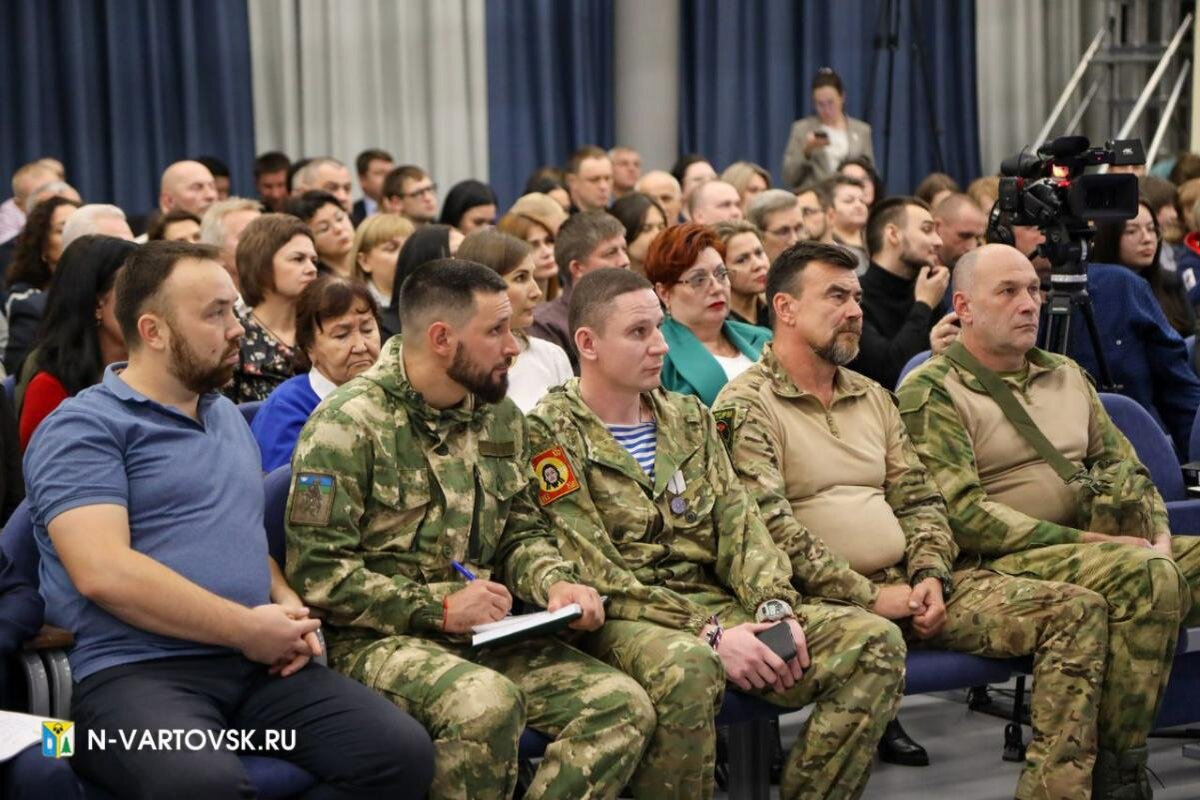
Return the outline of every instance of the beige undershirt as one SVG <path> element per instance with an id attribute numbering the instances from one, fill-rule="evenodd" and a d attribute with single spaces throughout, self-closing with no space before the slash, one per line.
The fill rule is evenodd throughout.
<path id="1" fill-rule="evenodd" d="M 766 406 L 770 426 L 778 442 L 786 495 L 796 519 L 833 551 L 846 559 L 855 571 L 866 576 L 903 562 L 905 555 L 905 535 L 885 496 L 886 480 L 898 477 L 906 468 L 899 448 L 900 434 L 898 413 L 887 414 L 883 404 L 894 406 L 882 388 L 875 387 L 858 396 L 846 396 L 836 391 L 831 409 L 827 411 L 815 397 L 787 398 L 765 392 L 773 401 Z"/>
<path id="2" fill-rule="evenodd" d="M 990 500 L 1005 504 L 1031 517 L 1069 526 L 1077 526 L 1078 488 L 1067 486 L 1007 420 L 999 406 L 985 393 L 968 388 L 957 371 L 949 370 L 944 385 L 973 444 L 979 480 Z M 1070 461 L 1082 465 L 1089 452 L 1089 442 L 1099 442 L 1099 431 L 1092 431 L 1090 395 L 1085 379 L 1079 370 L 1064 366 L 1048 371 L 1032 365 L 1034 372 L 1024 391 L 1013 392 L 1045 437 Z M 1015 391 L 1021 382 L 1010 377 L 1005 379 Z"/>

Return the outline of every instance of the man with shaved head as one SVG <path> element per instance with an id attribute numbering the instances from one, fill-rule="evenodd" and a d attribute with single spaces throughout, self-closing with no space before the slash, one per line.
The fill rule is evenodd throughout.
<path id="1" fill-rule="evenodd" d="M 668 226 L 678 223 L 682 206 L 682 191 L 678 181 L 668 172 L 660 170 L 653 170 L 643 175 L 638 181 L 635 187 L 636 191 L 646 194 L 658 201 L 665 213 Z"/>
<path id="2" fill-rule="evenodd" d="M 740 196 L 734 186 L 721 180 L 709 180 L 699 185 L 687 198 L 687 208 L 690 219 L 699 224 L 711 225 L 724 221 L 737 221 L 743 219 Z"/>
<path id="3" fill-rule="evenodd" d="M 986 245 L 962 256 L 955 269 L 952 302 L 963 329 L 959 340 L 909 375 L 899 389 L 900 409 L 909 436 L 945 498 L 952 529 L 961 551 L 995 572 L 1076 584 L 1101 594 L 1108 607 L 1108 660 L 1098 719 L 1098 754 L 1093 780 L 1094 798 L 1149 798 L 1146 739 L 1154 723 L 1170 672 L 1180 624 L 1200 623 L 1200 538 L 1171 536 L 1165 506 L 1133 448 L 1109 418 L 1084 370 L 1074 360 L 1036 348 L 1042 294 L 1038 274 L 1025 254 L 1007 245 Z"/>
<path id="4" fill-rule="evenodd" d="M 352 183 L 350 170 L 340 161 L 331 157 L 318 157 L 310 160 L 295 173 L 293 180 L 292 197 L 299 197 L 308 191 L 317 190 L 327 192 L 335 196 L 345 212 L 350 213 L 352 209 L 351 194 Z"/>
<path id="5" fill-rule="evenodd" d="M 939 260 L 941 264 L 952 269 L 963 255 L 984 244 L 987 225 L 986 214 L 970 196 L 962 193 L 953 193 L 941 201 L 933 210 L 933 216 L 937 232 L 943 242 L 938 250 Z"/>
<path id="6" fill-rule="evenodd" d="M 217 199 L 217 194 L 214 177 L 207 167 L 196 161 L 187 160 L 176 162 L 167 167 L 162 174 L 159 204 L 160 211 L 164 214 L 174 210 L 181 209 L 201 217 Z"/>
<path id="7" fill-rule="evenodd" d="M 57 173 L 49 166 L 41 161 L 35 161 L 24 165 L 15 172 L 12 179 L 13 196 L 0 205 L 0 242 L 5 242 L 16 237 L 24 226 L 27 212 L 26 199 L 41 186 L 59 179 Z"/>

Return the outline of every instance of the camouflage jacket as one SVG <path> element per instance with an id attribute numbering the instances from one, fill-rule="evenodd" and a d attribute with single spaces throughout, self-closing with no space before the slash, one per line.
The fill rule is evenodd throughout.
<path id="1" fill-rule="evenodd" d="M 854 571 L 849 564 L 795 518 L 786 488 L 779 432 L 774 426 L 780 421 L 770 408 L 782 403 L 803 404 L 831 419 L 838 405 L 866 399 L 894 418 L 896 435 L 887 442 L 893 461 L 903 465 L 903 471 L 885 476 L 884 497 L 894 514 L 905 536 L 904 568 L 910 580 L 927 571 L 949 582 L 957 552 L 940 493 L 904 432 L 892 395 L 875 382 L 849 369 L 838 368 L 832 403 L 827 411 L 820 400 L 798 388 L 776 359 L 771 345 L 766 346 L 759 362 L 725 386 L 712 409 L 741 481 L 756 502 L 773 537 L 789 556 L 797 585 L 808 594 L 850 602 L 869 609 L 877 597 L 878 588 L 867 578 Z M 812 463 L 810 468 L 820 470 L 820 463 Z M 854 521 L 852 515 L 847 515 L 848 526 Z"/>
<path id="2" fill-rule="evenodd" d="M 943 356 L 934 357 L 908 375 L 899 389 L 900 409 L 907 431 L 945 498 L 953 532 L 963 552 L 991 558 L 1040 546 L 1080 542 L 1083 530 L 1030 516 L 990 498 L 980 480 L 973 441 L 944 382 L 952 371 L 967 390 L 987 394 L 975 377 Z M 1131 444 L 1112 422 L 1082 368 L 1071 359 L 1035 348 L 1028 353 L 1029 371 L 1022 378 L 1004 377 L 1005 381 L 1018 392 L 1025 393 L 1029 385 L 1043 375 L 1059 369 L 1079 370 L 1087 387 L 1090 410 L 1088 455 L 1082 466 L 1090 470 L 1128 463 L 1145 475 Z M 1169 533 L 1165 504 L 1155 490 L 1148 501 L 1153 535 Z M 1011 436 L 1021 436 L 1014 427 Z"/>
<path id="3" fill-rule="evenodd" d="M 580 565 L 588 582 L 610 598 L 608 616 L 619 619 L 649 621 L 674 629 L 700 631 L 709 615 L 689 594 L 726 594 L 752 615 L 765 600 L 782 599 L 797 607 L 800 599 L 792 587 L 786 556 L 774 545 L 755 506 L 739 484 L 717 434 L 713 418 L 697 399 L 659 389 L 646 395 L 657 422 L 657 446 L 653 481 L 582 400 L 578 378 L 548 392 L 529 416 L 533 468 L 543 508 L 554 524 L 563 553 Z M 543 470 L 549 458 L 568 471 L 556 488 L 546 483 Z"/>
<path id="4" fill-rule="evenodd" d="M 400 335 L 389 340 L 374 368 L 334 391 L 314 412 L 301 433 L 292 462 L 293 482 L 287 510 L 287 569 L 289 580 L 308 604 L 327 613 L 331 623 L 388 635 L 441 630 L 443 597 L 464 587 L 450 561 L 457 560 L 481 576 L 504 582 L 517 597 L 545 606 L 549 587 L 558 580 L 578 581 L 578 571 L 562 558 L 527 480 L 528 447 L 525 420 L 511 400 L 488 406 L 470 395 L 458 409 L 437 410 L 426 404 L 405 377 Z"/>

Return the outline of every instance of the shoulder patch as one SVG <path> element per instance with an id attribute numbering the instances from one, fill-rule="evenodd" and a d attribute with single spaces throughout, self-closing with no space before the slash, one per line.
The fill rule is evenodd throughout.
<path id="1" fill-rule="evenodd" d="M 736 409 L 732 407 L 723 407 L 713 412 L 717 432 L 721 439 L 727 451 L 732 451 L 732 436 L 736 413 Z"/>
<path id="2" fill-rule="evenodd" d="M 294 477 L 289 518 L 289 523 L 296 525 L 326 526 L 330 522 L 335 495 L 336 478 L 329 473 L 300 472 Z"/>
<path id="3" fill-rule="evenodd" d="M 531 467 L 537 479 L 539 490 L 538 498 L 540 504 L 544 506 L 580 489 L 580 485 L 563 448 L 559 446 L 554 446 L 534 455 L 531 460 Z"/>

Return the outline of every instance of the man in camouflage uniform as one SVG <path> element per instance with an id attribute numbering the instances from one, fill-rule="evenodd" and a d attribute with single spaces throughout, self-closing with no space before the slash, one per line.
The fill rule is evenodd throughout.
<path id="1" fill-rule="evenodd" d="M 953 303 L 962 325 L 961 341 L 908 376 L 900 389 L 900 410 L 909 435 L 944 496 L 956 540 L 965 555 L 998 572 L 1072 583 L 1098 592 L 1108 602 L 1108 661 L 1098 716 L 1099 753 L 1094 776 L 1095 797 L 1143 798 L 1152 794 L 1145 773 L 1147 732 L 1152 728 L 1169 675 L 1181 621 L 1195 622 L 1200 608 L 1192 596 L 1200 584 L 1200 539 L 1170 536 L 1165 507 L 1129 442 L 1112 423 L 1083 370 L 1070 359 L 1035 348 L 1041 300 L 1039 279 L 1029 260 L 1014 248 L 992 244 L 963 256 L 956 267 Z M 1000 378 L 1053 448 L 1081 472 L 1066 482 L 1013 425 L 965 364 L 974 361 Z M 1118 506 L 1121 495 L 1134 501 Z"/>
<path id="2" fill-rule="evenodd" d="M 940 494 L 907 438 L 892 395 L 875 382 L 843 367 L 855 357 L 862 320 L 856 258 L 841 247 L 804 242 L 786 250 L 772 266 L 766 290 L 773 309 L 774 342 L 766 346 L 759 362 L 723 388 L 713 408 L 743 485 L 755 500 L 774 539 L 790 555 L 794 576 L 817 595 L 857 605 L 900 623 L 910 645 L 1002 657 L 1036 654 L 1032 713 L 1034 733 L 1016 798 L 1089 798 L 1096 745 L 1096 718 L 1107 643 L 1106 607 L 1099 594 L 1068 584 L 1015 578 L 956 562 L 956 549 Z"/>
<path id="3" fill-rule="evenodd" d="M 570 324 L 581 360 L 581 378 L 548 392 L 529 417 L 533 475 L 551 462 L 563 479 L 557 486 L 540 485 L 539 501 L 553 522 L 564 554 L 580 565 L 589 582 L 610 597 L 607 624 L 581 640 L 586 650 L 625 670 L 644 687 L 654 702 L 658 724 L 632 785 L 640 798 L 711 798 L 715 743 L 714 715 L 728 681 L 785 708 L 816 704 L 786 763 L 780 794 L 785 798 L 847 798 L 859 796 L 870 772 L 875 745 L 899 701 L 905 650 L 898 628 L 885 620 L 854 608 L 800 604 L 784 553 L 774 545 L 754 505 L 739 484 L 709 413 L 696 399 L 660 390 L 659 376 L 666 345 L 658 329 L 662 315 L 657 297 L 646 279 L 626 270 L 601 270 L 581 278 L 571 299 Z M 798 655 L 786 662 L 754 636 L 783 621 Z"/>
<path id="4" fill-rule="evenodd" d="M 578 584 L 578 569 L 563 559 L 532 497 L 526 470 L 529 454 L 523 417 L 506 395 L 508 362 L 519 351 L 509 329 L 511 310 L 504 280 L 480 264 L 447 259 L 431 263 L 409 277 L 400 305 L 407 335 L 391 339 L 375 367 L 328 398 L 304 427 L 293 460 L 294 481 L 288 512 L 288 573 L 308 604 L 325 612 L 331 665 L 383 693 L 424 724 L 435 741 L 436 763 L 432 797 L 510 799 L 516 782 L 518 739 L 526 724 L 553 737 L 526 798 L 615 798 L 632 773 L 654 725 L 653 709 L 644 691 L 625 675 L 552 638 L 537 638 L 484 650 L 472 650 L 465 637 L 475 625 L 501 619 L 512 606 L 512 596 L 551 609 L 578 602 L 585 613 L 572 627 L 593 631 L 604 621 L 603 605 L 595 590 Z M 478 578 L 466 584 L 453 563 L 463 564 Z M 322 496 L 318 507 L 305 502 L 315 485 Z"/>

